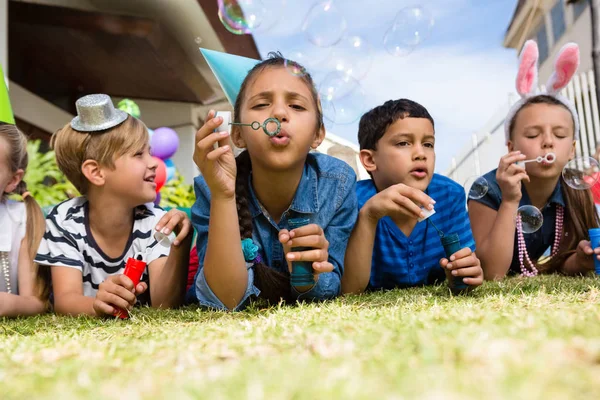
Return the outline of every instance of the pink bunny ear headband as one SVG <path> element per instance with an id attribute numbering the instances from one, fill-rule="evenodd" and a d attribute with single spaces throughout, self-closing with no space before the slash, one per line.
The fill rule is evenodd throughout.
<path id="1" fill-rule="evenodd" d="M 574 43 L 568 43 L 563 46 L 559 52 L 555 63 L 554 70 L 546 85 L 546 90 L 541 92 L 537 90 L 538 72 L 537 64 L 539 55 L 536 41 L 528 40 L 525 44 L 520 56 L 519 67 L 516 82 L 516 87 L 517 91 L 521 97 L 521 100 L 514 104 L 510 110 L 504 122 L 505 134 L 506 143 L 510 136 L 510 123 L 516 114 L 530 98 L 540 95 L 545 95 L 553 97 L 567 107 L 573 116 L 574 124 L 574 139 L 578 141 L 579 135 L 579 118 L 574 104 L 567 98 L 561 95 L 560 91 L 566 87 L 576 72 L 580 62 L 579 49 L 578 45 Z"/>

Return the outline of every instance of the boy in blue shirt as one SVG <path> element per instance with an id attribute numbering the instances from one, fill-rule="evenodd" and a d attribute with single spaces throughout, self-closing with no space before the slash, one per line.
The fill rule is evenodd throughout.
<path id="1" fill-rule="evenodd" d="M 427 110 L 416 102 L 405 99 L 388 101 L 366 113 L 360 120 L 358 136 L 361 162 L 373 179 L 357 182 L 359 217 L 347 246 L 342 287 L 343 293 L 359 293 L 367 289 L 388 289 L 429 284 L 448 278 L 452 289 L 452 277 L 461 277 L 468 286 L 479 286 L 484 279 L 479 260 L 474 253 L 475 247 L 465 203 L 465 193 L 460 185 L 448 178 L 434 173 L 435 159 L 434 145 L 435 141 L 434 122 Z M 457 233 L 463 248 L 447 259 L 438 233 L 426 219 L 420 222 L 427 212 L 433 210 L 435 203 L 435 213 L 428 218 L 446 235 Z"/>

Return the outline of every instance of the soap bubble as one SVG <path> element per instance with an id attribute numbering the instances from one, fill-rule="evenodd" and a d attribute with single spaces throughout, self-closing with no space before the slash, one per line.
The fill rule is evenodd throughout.
<path id="1" fill-rule="evenodd" d="M 384 48 L 391 54 L 395 56 L 405 56 L 409 54 L 419 45 L 429 37 L 434 24 L 434 20 L 430 13 L 422 7 L 417 6 L 415 7 L 407 7 L 400 10 L 396 16 L 392 25 L 386 32 L 383 40 Z"/>
<path id="2" fill-rule="evenodd" d="M 572 188 L 578 190 L 585 190 L 589 189 L 595 185 L 600 177 L 600 167 L 598 161 L 591 157 L 578 157 L 567 163 L 563 169 L 562 176 L 566 184 Z"/>
<path id="3" fill-rule="evenodd" d="M 347 22 L 343 15 L 331 0 L 320 2 L 312 6 L 306 16 L 302 25 L 302 30 L 305 34 L 308 40 L 315 45 L 321 47 L 329 47 L 339 42 L 345 34 L 347 27 Z"/>
<path id="4" fill-rule="evenodd" d="M 342 73 L 335 71 L 328 74 L 321 83 L 319 87 L 319 94 L 323 110 L 324 116 L 336 124 L 349 124 L 355 122 L 364 112 L 366 108 L 365 98 L 366 98 L 364 90 L 357 80 Z M 326 110 L 335 110 L 335 115 L 331 116 Z"/>
<path id="5" fill-rule="evenodd" d="M 307 71 L 305 67 L 299 64 L 292 59 L 288 59 L 286 58 L 284 62 L 284 65 L 289 73 L 294 76 L 301 77 L 306 75 Z"/>
<path id="6" fill-rule="evenodd" d="M 399 42 L 396 37 L 397 35 L 396 31 L 393 26 L 385 33 L 383 41 L 383 45 L 387 52 L 393 56 L 398 57 L 404 57 L 409 55 L 415 50 L 416 46 L 408 46 Z"/>
<path id="7" fill-rule="evenodd" d="M 263 33 L 268 31 L 275 27 L 279 22 L 287 5 L 287 0 L 260 0 L 260 3 L 262 3 L 262 7 L 260 9 L 260 23 L 254 30 L 253 28 L 253 33 Z"/>
<path id="8" fill-rule="evenodd" d="M 310 45 L 299 46 L 283 52 L 284 57 L 301 65 L 304 69 L 304 74 L 308 73 L 308 70 L 315 70 L 322 67 L 326 61 L 330 59 L 332 51 L 331 48 L 322 48 Z M 292 75 L 301 76 L 301 71 L 296 71 L 295 67 L 291 65 L 289 71 Z M 286 67 L 292 63 L 286 62 Z"/>
<path id="9" fill-rule="evenodd" d="M 253 33 L 261 24 L 268 11 L 261 0 L 218 0 L 218 17 L 226 29 L 232 33 L 239 35 Z"/>
<path id="10" fill-rule="evenodd" d="M 468 178 L 465 182 L 464 187 L 469 199 L 480 199 L 484 197 L 487 193 L 489 189 L 489 185 L 487 180 L 482 176 L 473 176 Z"/>
<path id="11" fill-rule="evenodd" d="M 434 23 L 434 19 L 428 11 L 422 7 L 409 7 L 401 9 L 395 18 L 393 26 L 398 34 L 398 40 L 403 44 L 410 46 L 417 46 L 419 45 L 430 36 Z"/>
<path id="12" fill-rule="evenodd" d="M 200 37 L 196 37 L 195 39 L 195 43 L 199 45 L 202 43 L 202 38 Z"/>
<path id="13" fill-rule="evenodd" d="M 543 216 L 541 212 L 537 207 L 530 205 L 525 205 L 518 208 L 517 213 L 517 224 L 520 221 L 523 233 L 534 233 L 542 227 L 543 223 Z"/>
<path id="14" fill-rule="evenodd" d="M 362 38 L 358 36 L 350 36 L 342 39 L 337 45 L 333 47 L 332 51 L 327 63 L 331 70 L 335 70 L 355 79 L 360 80 L 366 76 L 372 65 L 372 50 L 370 45 Z"/>

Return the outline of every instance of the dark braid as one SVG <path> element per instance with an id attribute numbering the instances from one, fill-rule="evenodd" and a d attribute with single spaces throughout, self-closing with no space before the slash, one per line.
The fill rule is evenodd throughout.
<path id="1" fill-rule="evenodd" d="M 254 264 L 255 285 L 261 292 L 259 297 L 265 299 L 271 303 L 277 303 L 282 300 L 291 302 L 291 287 L 289 273 L 283 273 L 262 263 Z M 248 151 L 244 151 L 236 157 L 237 172 L 236 181 L 236 200 L 241 238 L 252 238 L 252 217 L 248 205 L 248 200 L 250 195 L 248 186 L 250 173 L 252 168 L 250 156 Z M 249 83 L 259 73 L 270 67 L 285 67 L 286 59 L 279 53 L 270 52 L 267 59 L 254 66 L 248 73 L 242 84 L 234 106 L 234 122 L 241 122 L 241 114 L 242 106 Z M 306 74 L 300 77 L 310 89 L 317 111 L 316 130 L 321 129 L 323 125 L 322 110 L 316 88 L 310 75 Z M 302 66 L 288 59 L 287 64 L 305 70 Z"/>
<path id="2" fill-rule="evenodd" d="M 243 151 L 236 158 L 237 171 L 236 182 L 236 201 L 238 216 L 240 233 L 241 239 L 252 238 L 253 227 L 252 222 L 252 216 L 248 207 L 249 191 L 248 187 L 251 168 L 251 161 L 247 151 Z M 259 297 L 264 299 L 271 303 L 277 303 L 282 300 L 287 301 L 291 301 L 290 292 L 290 279 L 289 274 L 285 274 L 267 266 L 263 263 L 258 263 L 254 265 L 255 278 L 254 281 L 255 285 L 261 292 Z"/>

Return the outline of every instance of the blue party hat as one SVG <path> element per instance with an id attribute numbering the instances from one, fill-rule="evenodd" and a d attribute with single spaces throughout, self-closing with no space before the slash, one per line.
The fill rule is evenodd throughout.
<path id="1" fill-rule="evenodd" d="M 219 83 L 223 90 L 228 100 L 232 106 L 234 105 L 244 79 L 249 71 L 260 61 L 241 56 L 233 55 L 212 50 L 200 48 L 201 52 Z"/>

